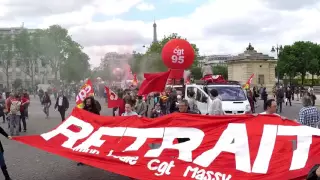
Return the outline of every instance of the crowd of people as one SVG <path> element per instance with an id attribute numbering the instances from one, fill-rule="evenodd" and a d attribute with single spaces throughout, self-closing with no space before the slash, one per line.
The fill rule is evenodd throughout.
<path id="1" fill-rule="evenodd" d="M 165 92 L 157 93 L 151 93 L 147 96 L 141 96 L 137 95 L 137 90 L 128 90 L 118 89 L 114 90 L 124 101 L 123 106 L 113 108 L 113 116 L 132 116 L 137 115 L 152 118 L 160 117 L 174 112 L 183 113 L 200 114 L 195 97 L 195 92 L 189 90 L 186 95 L 188 100 L 185 99 L 183 91 L 179 91 L 175 88 L 167 87 Z M 3 118 L 3 123 L 8 122 L 9 134 L 6 133 L 4 129 L 0 127 L 0 133 L 9 139 L 13 136 L 18 136 L 22 131 L 27 132 L 28 108 L 30 104 L 30 98 L 26 90 L 20 93 L 13 93 L 0 95 L 0 114 Z M 281 116 L 283 104 L 291 106 L 294 99 L 295 92 L 294 87 L 284 87 L 280 85 L 275 87 L 272 96 L 268 95 L 266 87 L 247 89 L 247 93 L 248 99 L 251 105 L 251 110 L 254 115 L 259 98 L 263 101 L 265 111 L 260 114 L 273 114 Z M 303 107 L 300 109 L 298 122 L 304 125 L 315 127 L 319 127 L 320 115 L 317 107 L 315 107 L 315 97 L 313 88 L 311 87 L 304 93 L 299 92 L 298 96 L 296 96 L 296 100 L 301 100 Z M 211 89 L 209 95 L 212 100 L 208 105 L 208 115 L 225 115 L 222 106 L 222 100 L 217 90 Z M 62 122 L 65 118 L 66 112 L 69 107 L 69 99 L 61 90 L 54 98 L 54 109 L 60 113 Z M 49 118 L 49 111 L 52 104 L 50 93 L 39 89 L 38 94 L 46 118 Z M 84 105 L 83 109 L 92 113 L 100 115 L 101 109 L 100 103 L 93 97 L 88 97 L 83 101 Z M 3 149 L 0 142 L 0 165 L 6 180 L 11 180 L 9 176 L 3 156 Z M 187 138 L 179 138 L 177 142 L 181 143 L 190 140 Z M 77 165 L 83 165 L 81 162 Z"/>
<path id="2" fill-rule="evenodd" d="M 136 94 L 136 91 L 130 90 L 123 90 L 119 89 L 114 91 L 118 92 L 118 96 L 122 98 L 124 102 L 122 107 L 117 107 L 113 108 L 113 116 L 119 115 L 124 116 L 138 115 L 147 117 L 151 118 L 155 118 L 169 114 L 175 112 L 180 112 L 183 108 L 181 109 L 180 107 L 186 106 L 187 108 L 185 112 L 196 114 L 200 114 L 195 98 L 195 92 L 191 91 L 187 92 L 188 100 L 184 99 L 184 95 L 182 92 L 170 87 L 167 87 L 165 92 L 159 93 L 151 93 L 147 96 L 140 96 Z M 217 90 L 214 89 L 210 91 L 211 98 L 214 100 L 209 105 L 208 115 L 220 115 L 224 114 L 222 107 L 222 102 Z"/>

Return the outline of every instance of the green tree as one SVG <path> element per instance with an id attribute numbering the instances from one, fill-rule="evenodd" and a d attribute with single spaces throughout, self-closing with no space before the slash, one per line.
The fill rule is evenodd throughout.
<path id="1" fill-rule="evenodd" d="M 291 84 L 293 78 L 298 74 L 298 59 L 295 55 L 295 51 L 294 47 L 291 46 L 293 45 L 287 45 L 283 47 L 282 51 L 280 51 L 277 63 L 276 71 L 280 71 L 279 72 L 280 77 L 283 77 L 285 75 L 289 77 L 289 81 Z"/>
<path id="2" fill-rule="evenodd" d="M 201 67 L 198 67 L 196 66 L 191 68 L 191 73 L 194 79 L 201 79 L 202 77 L 202 71 Z"/>
<path id="3" fill-rule="evenodd" d="M 212 71 L 214 75 L 221 75 L 226 79 L 228 79 L 228 70 L 227 66 L 219 65 L 214 66 L 212 67 Z"/>
<path id="4" fill-rule="evenodd" d="M 172 39 L 186 39 L 184 38 L 183 38 L 176 33 L 173 33 L 168 36 L 164 36 L 164 37 L 162 40 L 151 44 L 147 51 L 145 55 L 146 62 L 145 62 L 148 66 L 149 67 L 145 68 L 151 72 L 167 71 L 167 67 L 164 64 L 161 58 L 161 52 L 165 44 Z M 197 68 L 198 66 L 199 50 L 195 44 L 190 44 L 192 45 L 195 52 L 195 59 L 191 69 L 192 72 L 192 68 Z M 197 72 L 197 70 L 194 70 L 194 72 Z"/>
<path id="5" fill-rule="evenodd" d="M 293 50 L 292 51 L 293 56 L 297 59 L 295 66 L 297 67 L 297 73 L 298 71 L 301 75 L 302 85 L 304 82 L 304 81 L 306 74 L 309 70 L 308 68 L 311 60 L 315 58 L 316 58 L 314 53 L 313 52 L 314 47 L 315 49 L 316 44 L 309 41 L 297 41 L 299 42 L 295 42 L 292 46 Z"/>
<path id="6" fill-rule="evenodd" d="M 1 35 L 0 38 L 0 64 L 3 69 L 3 73 L 5 74 L 6 78 L 6 85 L 8 89 L 9 87 L 9 68 L 11 67 L 14 53 L 13 52 L 13 45 L 14 43 L 12 38 L 11 35 Z"/>
<path id="7" fill-rule="evenodd" d="M 133 51 L 133 53 L 132 57 L 129 61 L 129 64 L 131 68 L 131 71 L 134 73 L 138 73 L 142 72 L 141 64 L 143 63 L 144 54 L 136 52 L 137 51 Z"/>
<path id="8" fill-rule="evenodd" d="M 308 64 L 308 68 L 307 66 L 308 71 L 312 76 L 312 85 L 314 85 L 314 75 L 319 75 L 320 73 L 320 45 L 318 44 L 314 44 L 314 47 L 313 45 L 311 49 L 312 55 L 312 60 L 311 58 L 309 63 Z"/>
<path id="9" fill-rule="evenodd" d="M 31 83 L 33 87 L 34 83 L 35 69 L 36 68 L 38 61 L 38 53 L 37 55 L 38 50 L 36 44 L 35 45 L 36 39 L 36 37 L 34 36 L 25 29 L 23 29 L 14 39 L 15 49 L 14 53 L 17 60 L 17 63 L 22 71 L 31 78 Z"/>
<path id="10" fill-rule="evenodd" d="M 88 55 L 82 52 L 79 48 L 76 47 L 70 51 L 69 54 L 69 55 L 65 61 L 64 64 L 61 65 L 60 74 L 61 74 L 61 78 L 69 83 L 73 81 L 78 82 L 86 78 L 90 75 L 90 68 L 89 59 L 90 59 Z"/>
<path id="11" fill-rule="evenodd" d="M 71 36 L 68 35 L 68 31 L 60 26 L 58 25 L 53 25 L 44 31 L 43 35 L 41 38 L 41 44 L 42 50 L 41 50 L 43 57 L 49 65 L 53 71 L 56 82 L 57 82 L 58 78 L 58 73 L 60 69 L 61 71 L 61 67 L 65 62 L 67 58 L 67 57 L 73 53 L 69 50 L 77 46 L 80 48 L 79 44 L 72 40 Z"/>

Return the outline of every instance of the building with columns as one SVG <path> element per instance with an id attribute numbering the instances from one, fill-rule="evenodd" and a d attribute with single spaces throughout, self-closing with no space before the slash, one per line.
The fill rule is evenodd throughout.
<path id="1" fill-rule="evenodd" d="M 24 68 L 22 67 L 22 63 L 19 63 L 19 61 L 15 56 L 12 60 L 11 65 L 8 70 L 10 72 L 8 73 L 9 79 L 9 86 L 11 87 L 7 87 L 7 76 L 5 72 L 5 68 L 0 64 L 0 89 L 7 88 L 12 88 L 12 85 L 16 79 L 21 79 L 24 87 L 26 87 L 31 86 L 32 82 L 31 83 L 31 78 L 28 74 L 24 72 Z M 34 74 L 34 83 L 46 84 L 50 84 L 54 79 L 54 74 L 51 69 L 49 65 L 43 66 L 40 60 L 38 60 L 36 65 L 34 69 L 33 68 Z M 22 25 L 21 27 L 1 28 L 0 29 L 0 35 L 11 35 L 13 39 L 24 27 Z M 5 53 L 0 51 L 0 61 L 2 61 L 2 54 Z M 35 29 L 26 29 L 31 33 L 35 31 Z M 58 79 L 60 79 L 60 74 L 58 71 Z M 12 46 L 13 50 L 14 52 L 14 46 L 13 48 Z M 1 45 L 1 40 L 0 43 Z"/>

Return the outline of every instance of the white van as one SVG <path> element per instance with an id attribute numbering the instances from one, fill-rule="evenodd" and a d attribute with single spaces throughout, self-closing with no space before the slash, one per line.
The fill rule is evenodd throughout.
<path id="1" fill-rule="evenodd" d="M 216 83 L 218 84 L 210 84 L 206 85 L 196 84 L 192 84 L 186 85 L 185 92 L 185 99 L 189 99 L 188 95 L 187 97 L 189 91 L 193 91 L 195 92 L 195 96 L 198 108 L 200 110 L 201 114 L 207 114 L 208 112 L 208 102 L 212 101 L 208 93 L 213 89 L 216 89 L 219 93 L 220 98 L 221 96 L 222 102 L 222 108 L 226 115 L 227 114 L 247 114 L 251 113 L 251 107 L 245 92 L 242 88 L 240 84 L 234 83 L 226 83 L 220 84 Z"/>

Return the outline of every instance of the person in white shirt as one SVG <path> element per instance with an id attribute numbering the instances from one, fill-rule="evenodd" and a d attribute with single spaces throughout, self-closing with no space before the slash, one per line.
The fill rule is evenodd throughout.
<path id="1" fill-rule="evenodd" d="M 280 115 L 276 113 L 277 109 L 277 104 L 275 100 L 276 99 L 271 99 L 267 100 L 265 105 L 266 109 L 266 111 L 259 114 L 271 114 L 280 116 Z"/>
<path id="2" fill-rule="evenodd" d="M 121 114 L 123 115 L 120 116 L 130 116 L 139 115 L 134 111 L 132 109 L 132 108 L 131 104 L 126 103 L 125 106 L 125 112 Z"/>
<path id="3" fill-rule="evenodd" d="M 211 115 L 224 115 L 224 112 L 222 108 L 222 101 L 220 97 L 219 99 L 219 95 L 217 90 L 216 89 L 212 89 L 210 92 L 210 93 L 212 97 L 212 101 L 209 103 L 208 108 L 208 114 Z"/>
<path id="4" fill-rule="evenodd" d="M 277 109 L 277 104 L 275 100 L 276 99 L 270 99 L 266 101 L 266 111 L 259 114 L 266 115 L 275 115 L 281 117 L 281 119 L 286 120 L 287 120 L 287 118 L 276 113 Z M 298 122 L 295 118 L 293 121 Z M 255 116 L 258 114 L 252 114 Z"/>
<path id="5" fill-rule="evenodd" d="M 313 86 L 310 86 L 308 89 L 308 91 L 311 95 L 311 92 L 315 91 L 313 90 Z"/>

